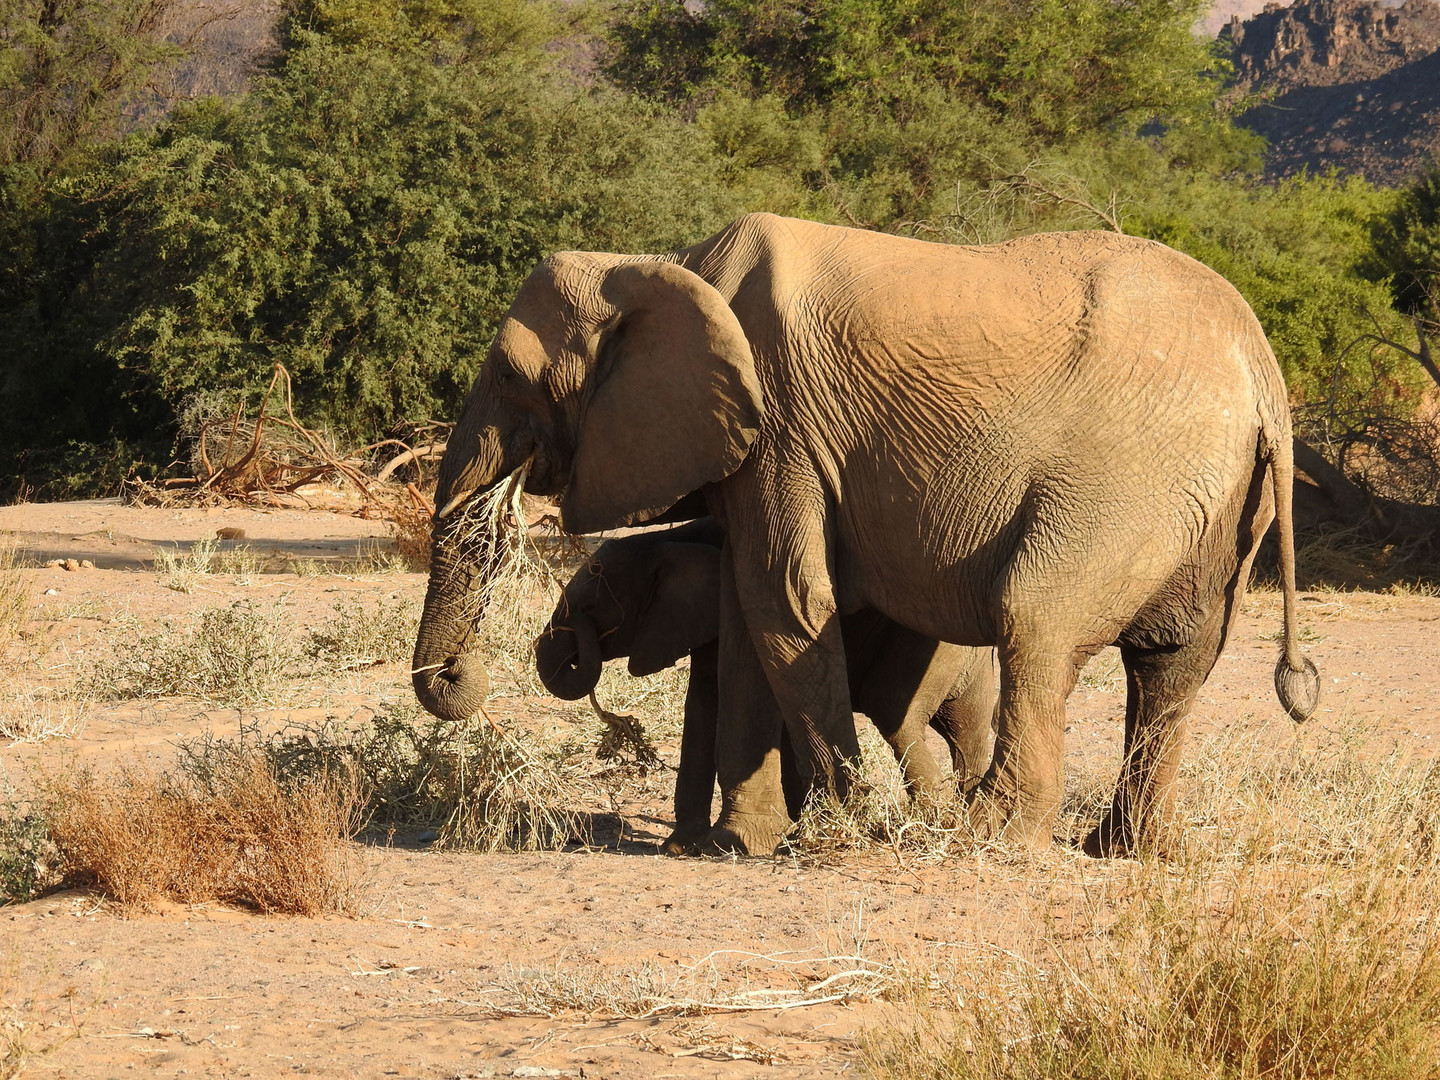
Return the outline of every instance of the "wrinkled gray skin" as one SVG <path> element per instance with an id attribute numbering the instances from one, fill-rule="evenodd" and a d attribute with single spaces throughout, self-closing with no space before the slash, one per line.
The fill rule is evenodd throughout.
<path id="1" fill-rule="evenodd" d="M 640 677 L 668 668 L 685 655 L 692 656 L 675 799 L 676 829 L 664 846 L 672 855 L 697 850 L 711 828 L 710 811 L 716 775 L 717 659 L 723 531 L 709 518 L 676 528 L 607 540 L 570 580 L 543 634 L 535 641 L 536 670 L 549 691 L 572 701 L 593 692 L 605 661 L 628 656 L 630 674 Z M 922 637 L 867 609 L 842 618 L 852 704 L 873 721 L 901 765 L 912 797 L 937 795 L 944 778 L 925 742 L 926 724 L 940 733 L 950 748 L 953 770 L 963 789 L 979 781 L 990 760 L 996 690 L 993 650 L 953 646 Z M 788 814 L 797 816 L 805 794 L 792 781 L 781 755 Z"/>
<path id="2" fill-rule="evenodd" d="M 925 637 L 998 650 L 1001 684 L 994 761 L 970 798 L 977 833 L 1048 845 L 1062 793 L 1065 702 L 1086 659 L 1113 642 L 1121 651 L 1128 682 L 1123 762 L 1110 810 L 1084 844 L 1095 855 L 1163 842 L 1189 708 L 1222 649 L 1264 530 L 1277 520 L 1285 631 L 1275 680 L 1282 704 L 1296 720 L 1314 711 L 1320 679 L 1296 641 L 1290 416 L 1282 376 L 1255 317 L 1232 286 L 1198 262 L 1154 242 L 1108 233 L 1043 234 L 985 247 L 958 247 L 754 214 L 693 247 L 655 257 L 566 252 L 543 261 L 519 290 L 466 402 L 440 468 L 432 570 L 415 655 L 415 689 L 427 710 L 454 718 L 480 699 L 479 661 L 464 656 L 472 628 L 464 597 L 487 568 L 454 539 L 466 504 L 527 463 L 526 491 L 559 498 L 564 527 L 581 534 L 649 520 L 696 491 L 726 531 L 729 557 L 722 563 L 717 766 L 724 807 L 709 840 L 717 847 L 768 853 L 789 827 L 778 762 L 785 730 L 803 783 L 844 796 L 857 748 L 840 616 L 870 607 Z"/>

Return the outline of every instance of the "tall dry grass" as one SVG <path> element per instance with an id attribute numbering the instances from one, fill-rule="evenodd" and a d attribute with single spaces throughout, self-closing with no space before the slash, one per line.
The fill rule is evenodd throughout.
<path id="1" fill-rule="evenodd" d="M 1257 730 L 1203 745 L 1188 767 L 1181 809 L 1185 826 L 1166 858 L 1060 867 L 1056 887 L 1030 916 L 1038 931 L 1024 953 L 992 951 L 962 967 L 945 994 L 921 994 L 908 1019 L 890 1030 L 873 1032 L 864 1045 L 864 1061 L 875 1077 L 1005 1078 L 1287 1080 L 1420 1078 L 1440 1075 L 1440 779 L 1429 762 L 1414 761 L 1354 734 L 1273 745 Z"/>
<path id="2" fill-rule="evenodd" d="M 22 572 L 22 563 L 12 537 L 0 534 L 0 653 L 4 650 L 16 636 L 30 612 L 31 604 Z"/>

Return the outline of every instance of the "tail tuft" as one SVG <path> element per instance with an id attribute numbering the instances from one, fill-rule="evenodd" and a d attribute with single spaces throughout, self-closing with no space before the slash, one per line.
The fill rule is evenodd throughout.
<path id="1" fill-rule="evenodd" d="M 1282 706 L 1293 721 L 1300 723 L 1309 719 L 1316 711 L 1320 695 L 1320 678 L 1315 664 L 1307 657 L 1302 657 L 1300 669 L 1293 669 L 1283 653 L 1276 666 L 1274 680 L 1276 691 Z"/>

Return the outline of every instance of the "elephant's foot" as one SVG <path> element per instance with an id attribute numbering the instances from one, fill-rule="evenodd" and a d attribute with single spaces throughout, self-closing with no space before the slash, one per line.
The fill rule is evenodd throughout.
<path id="1" fill-rule="evenodd" d="M 1161 858 L 1167 857 L 1177 839 L 1178 823 L 1168 816 L 1151 815 L 1148 820 L 1138 823 L 1130 810 L 1113 806 L 1096 828 L 1087 835 L 1082 844 L 1082 850 L 1086 855 L 1097 858 L 1120 858 L 1150 855 Z"/>
<path id="2" fill-rule="evenodd" d="M 674 856 L 694 856 L 702 853 L 710 830 L 709 821 L 697 823 L 680 823 L 660 847 L 663 854 Z"/>
<path id="3" fill-rule="evenodd" d="M 976 839 L 981 842 L 992 841 L 1019 843 L 1036 850 L 1043 850 L 1052 844 L 1054 821 L 1061 799 L 1049 794 L 1039 795 L 1003 789 L 990 778 L 975 787 L 969 794 L 969 819 Z"/>
<path id="4" fill-rule="evenodd" d="M 786 815 L 778 811 L 747 813 L 732 811 L 723 814 L 706 838 L 702 850 L 707 854 L 771 855 L 794 825 Z"/>

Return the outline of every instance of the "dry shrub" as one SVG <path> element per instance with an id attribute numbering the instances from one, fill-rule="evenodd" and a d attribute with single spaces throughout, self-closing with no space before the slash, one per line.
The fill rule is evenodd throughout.
<path id="1" fill-rule="evenodd" d="M 372 485 L 374 514 L 389 524 L 397 553 L 405 566 L 412 571 L 424 572 L 429 566 L 434 507 L 414 484 L 410 483 L 401 487 L 379 484 Z"/>
<path id="2" fill-rule="evenodd" d="M 169 621 L 149 632 L 132 627 L 118 635 L 108 656 L 94 665 L 86 674 L 85 685 L 98 698 L 115 700 L 183 695 L 197 696 L 226 705 L 266 700 L 281 684 L 297 658 L 297 645 L 290 637 L 285 613 L 279 604 L 266 609 L 246 600 L 202 610 L 195 625 L 186 628 Z"/>
<path id="3" fill-rule="evenodd" d="M 132 762 L 105 776 L 78 766 L 46 781 L 52 834 L 70 879 L 94 885 L 127 907 L 145 908 L 162 899 L 191 903 L 219 900 L 248 904 L 263 911 L 315 915 L 331 910 L 347 910 L 354 904 L 359 877 L 357 858 L 347 841 L 359 825 L 360 797 L 353 775 L 328 771 L 283 785 L 263 756 L 239 751 L 209 755 L 200 767 L 167 773 Z"/>
<path id="4" fill-rule="evenodd" d="M 80 734 L 88 720 L 91 703 L 87 695 L 65 695 L 47 687 L 25 686 L 11 683 L 0 689 L 0 735 L 15 742 L 38 743 L 54 738 L 68 738 Z"/>
<path id="5" fill-rule="evenodd" d="M 249 732 L 238 744 L 207 740 L 188 745 L 185 752 L 196 761 L 248 747 L 265 758 L 276 775 L 289 783 L 339 770 L 356 778 L 364 800 L 366 821 L 383 829 L 429 827 L 438 829 L 437 847 L 486 852 L 557 849 L 592 840 L 592 815 L 581 809 L 593 794 L 584 777 L 564 763 L 561 753 L 537 739 L 530 745 L 480 719 L 456 725 L 420 715 L 413 706 L 383 703 L 367 725 L 351 730 L 332 723 L 318 727 L 295 727 L 267 738 Z"/>
<path id="6" fill-rule="evenodd" d="M 946 1000 L 932 993 L 901 1029 L 873 1033 L 864 1047 L 867 1064 L 880 1077 L 1216 1078 L 1222 1080 L 1422 1077 L 1440 1072 L 1440 864 L 1435 842 L 1440 814 L 1440 781 L 1430 765 L 1405 762 L 1356 738 L 1264 750 L 1254 738 L 1213 743 L 1188 770 L 1190 787 L 1181 803 L 1188 825 L 1167 859 L 1093 864 L 1030 915 L 1040 929 L 1027 955 L 994 952 L 948 984 Z"/>
<path id="7" fill-rule="evenodd" d="M 392 599 L 378 598 L 368 605 L 359 598 L 342 599 L 334 605 L 331 614 L 322 625 L 309 633 L 305 648 L 307 654 L 332 668 L 343 670 L 357 670 L 388 662 L 408 660 L 413 649 L 419 613 L 416 603 L 409 598 L 397 597 Z"/>

